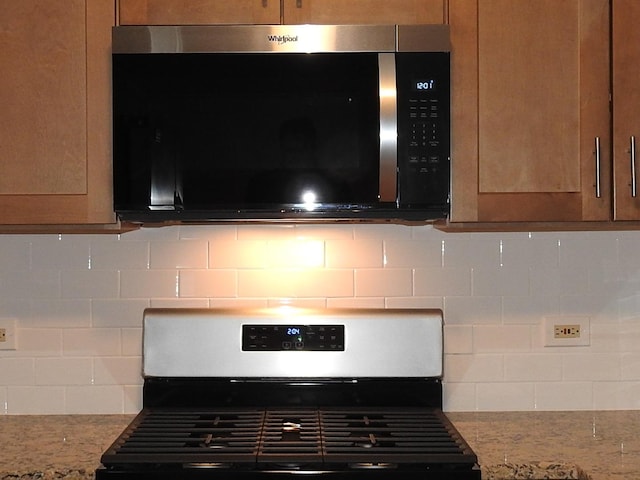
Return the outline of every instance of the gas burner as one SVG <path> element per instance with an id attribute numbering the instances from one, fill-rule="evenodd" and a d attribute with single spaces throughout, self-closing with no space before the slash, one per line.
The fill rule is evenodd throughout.
<path id="1" fill-rule="evenodd" d="M 207 434 L 204 438 L 200 445 L 202 447 L 210 449 L 226 449 L 229 445 L 227 442 L 217 439 L 211 434 Z"/>
<path id="2" fill-rule="evenodd" d="M 364 448 L 371 448 L 375 447 L 378 443 L 375 434 L 371 433 L 368 437 L 368 441 L 354 442 L 354 445 Z"/>
<path id="3" fill-rule="evenodd" d="M 300 432 L 301 428 L 301 423 L 300 423 L 288 421 L 282 423 L 282 431 L 285 432 Z"/>

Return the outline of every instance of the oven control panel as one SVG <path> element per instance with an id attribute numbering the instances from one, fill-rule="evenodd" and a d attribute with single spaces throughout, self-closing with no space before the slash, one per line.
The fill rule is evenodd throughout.
<path id="1" fill-rule="evenodd" d="M 344 351 L 344 325 L 270 325 L 260 324 L 252 325 L 242 325 L 242 351 Z"/>

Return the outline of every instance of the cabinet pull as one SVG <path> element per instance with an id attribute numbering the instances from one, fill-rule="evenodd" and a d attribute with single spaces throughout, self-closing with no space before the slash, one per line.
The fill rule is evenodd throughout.
<path id="1" fill-rule="evenodd" d="M 268 6 L 268 0 L 262 0 L 262 6 L 263 8 L 267 8 Z"/>
<path id="2" fill-rule="evenodd" d="M 600 137 L 595 137 L 595 152 L 596 182 L 595 186 L 596 192 L 596 198 L 601 198 L 601 146 Z"/>
<path id="3" fill-rule="evenodd" d="M 296 0 L 296 8 L 302 8 L 302 0 Z"/>
<path id="4" fill-rule="evenodd" d="M 630 153 L 631 175 L 631 194 L 634 199 L 637 195 L 636 169 L 636 144 L 635 137 L 633 134 L 630 138 Z"/>

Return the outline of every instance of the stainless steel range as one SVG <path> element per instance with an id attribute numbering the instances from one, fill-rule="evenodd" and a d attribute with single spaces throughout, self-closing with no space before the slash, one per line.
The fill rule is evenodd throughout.
<path id="1" fill-rule="evenodd" d="M 438 310 L 367 309 L 363 310 L 306 310 L 281 308 L 258 310 L 177 309 L 146 309 L 144 316 L 144 374 L 143 409 L 101 457 L 102 466 L 96 471 L 96 479 L 282 479 L 300 475 L 313 479 L 481 479 L 476 456 L 442 411 L 442 313 Z"/>

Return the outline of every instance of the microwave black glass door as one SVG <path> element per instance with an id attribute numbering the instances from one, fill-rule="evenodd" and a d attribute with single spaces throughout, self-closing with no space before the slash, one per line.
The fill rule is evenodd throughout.
<path id="1" fill-rule="evenodd" d="M 379 83 L 377 54 L 209 54 L 119 54 L 113 56 L 114 104 L 114 161 L 116 210 L 159 209 L 179 208 L 208 210 L 229 207 L 250 209 L 310 203 L 339 205 L 343 202 L 370 204 L 377 202 L 379 167 Z"/>

